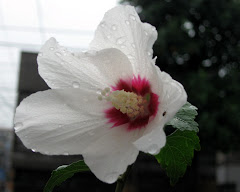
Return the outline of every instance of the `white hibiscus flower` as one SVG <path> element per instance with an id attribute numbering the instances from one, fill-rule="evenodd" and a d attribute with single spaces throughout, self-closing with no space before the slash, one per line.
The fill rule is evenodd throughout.
<path id="1" fill-rule="evenodd" d="M 16 111 L 15 120 L 15 131 L 26 147 L 44 154 L 54 155 L 61 154 L 82 154 L 85 162 L 96 176 L 101 180 L 108 183 L 114 183 L 120 174 L 124 173 L 127 167 L 135 161 L 140 151 L 156 155 L 165 144 L 166 138 L 163 127 L 186 102 L 187 98 L 186 92 L 181 84 L 174 80 L 166 73 L 161 71 L 155 64 L 155 59 L 152 59 L 152 47 L 157 37 L 156 28 L 147 23 L 142 23 L 134 8 L 130 6 L 118 6 L 107 12 L 97 29 L 93 40 L 90 45 L 90 51 L 84 53 L 72 54 L 58 44 L 54 38 L 47 41 L 41 50 L 37 58 L 40 74 L 51 89 L 34 94 L 23 100 Z"/>

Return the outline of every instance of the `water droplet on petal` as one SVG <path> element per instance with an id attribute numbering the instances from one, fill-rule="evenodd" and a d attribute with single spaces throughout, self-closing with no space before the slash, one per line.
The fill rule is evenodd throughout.
<path id="1" fill-rule="evenodd" d="M 157 144 L 152 144 L 148 149 L 147 151 L 149 151 L 147 152 L 153 155 L 157 153 L 158 151 L 158 145 Z"/>
<path id="2" fill-rule="evenodd" d="M 133 43 L 131 44 L 134 49 L 135 47 L 137 46 Z"/>
<path id="3" fill-rule="evenodd" d="M 61 51 L 65 57 L 67 54 L 65 49 L 62 49 Z M 74 53 L 71 54 L 74 56 Z"/>
<path id="4" fill-rule="evenodd" d="M 101 89 L 97 90 L 97 94 L 100 94 L 101 96 L 101 90 L 99 90 Z"/>
<path id="5" fill-rule="evenodd" d="M 68 152 L 64 152 L 63 155 L 69 155 L 69 153 Z"/>
<path id="6" fill-rule="evenodd" d="M 150 56 L 152 56 L 152 51 L 147 51 L 147 55 Z"/>
<path id="7" fill-rule="evenodd" d="M 128 26 L 130 23 L 127 19 L 125 22 Z"/>
<path id="8" fill-rule="evenodd" d="M 153 32 L 154 31 L 157 29 L 154 27 L 151 28 Z"/>
<path id="9" fill-rule="evenodd" d="M 36 149 L 32 149 L 31 148 L 32 152 L 36 152 Z"/>
<path id="10" fill-rule="evenodd" d="M 60 128 L 63 126 L 60 124 L 57 126 Z"/>
<path id="11" fill-rule="evenodd" d="M 130 18 L 135 21 L 136 19 L 137 18 L 133 15 L 130 15 Z"/>
<path id="12" fill-rule="evenodd" d="M 43 56 L 43 53 L 41 52 L 40 51 L 38 55 L 41 57 Z"/>
<path id="13" fill-rule="evenodd" d="M 52 51 L 54 50 L 54 47 L 52 47 L 48 48 Z"/>
<path id="14" fill-rule="evenodd" d="M 17 122 L 19 123 L 16 123 L 14 127 L 16 131 L 24 126 L 23 125 L 21 122 Z"/>
<path id="15" fill-rule="evenodd" d="M 145 35 L 148 36 L 148 32 L 146 31 L 144 31 Z"/>
<path id="16" fill-rule="evenodd" d="M 117 26 L 116 25 L 112 25 L 112 30 L 116 31 L 117 30 Z"/>
<path id="17" fill-rule="evenodd" d="M 101 22 L 100 26 L 101 24 L 101 27 L 105 27 L 105 22 Z"/>
<path id="18" fill-rule="evenodd" d="M 107 35 L 107 38 L 110 39 L 112 37 L 109 35 Z"/>
<path id="19" fill-rule="evenodd" d="M 123 37 L 121 37 L 117 39 L 117 44 L 122 44 L 127 40 Z"/>
<path id="20" fill-rule="evenodd" d="M 60 57 L 63 55 L 59 52 L 56 52 L 55 54 Z"/>
<path id="21" fill-rule="evenodd" d="M 134 59 L 134 56 L 132 55 L 128 55 L 126 56 L 130 59 Z"/>
<path id="22" fill-rule="evenodd" d="M 93 136 L 94 134 L 93 130 L 92 132 L 91 130 L 89 133 L 90 136 Z"/>
<path id="23" fill-rule="evenodd" d="M 79 88 L 80 86 L 81 85 L 77 82 L 73 82 L 72 84 L 73 88 Z"/>
<path id="24" fill-rule="evenodd" d="M 106 175 L 105 179 L 108 183 L 112 183 L 116 181 L 119 175 L 117 172 L 111 172 L 113 173 L 108 173 L 110 174 Z"/>

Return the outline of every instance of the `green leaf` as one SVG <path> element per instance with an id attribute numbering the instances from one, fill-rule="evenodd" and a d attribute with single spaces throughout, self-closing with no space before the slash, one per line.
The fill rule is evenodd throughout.
<path id="1" fill-rule="evenodd" d="M 87 165 L 85 164 L 83 160 L 81 160 L 76 162 L 75 162 L 69 165 L 64 165 L 59 167 L 55 170 L 52 173 L 50 178 L 44 188 L 44 191 L 42 192 L 52 192 L 55 186 L 58 186 L 63 182 L 74 175 L 76 173 L 80 172 L 89 171 L 89 169 Z"/>
<path id="2" fill-rule="evenodd" d="M 188 101 L 176 114 L 173 119 L 166 124 L 167 125 L 172 125 L 173 127 L 178 129 L 182 131 L 186 130 L 198 132 L 199 131 L 198 127 L 198 123 L 194 121 L 196 115 L 198 114 L 196 110 L 197 110 L 197 108 L 189 103 Z"/>
<path id="3" fill-rule="evenodd" d="M 170 179 L 171 186 L 177 183 L 178 179 L 184 175 L 186 171 L 187 167 L 191 165 L 192 159 L 194 155 L 194 150 L 195 150 L 199 151 L 201 147 L 200 146 L 199 139 L 196 132 L 192 131 L 182 131 L 176 130 L 175 132 L 168 136 L 167 137 L 166 145 L 162 148 L 159 154 L 155 156 L 158 162 L 161 164 L 162 168 L 166 170 L 167 175 Z"/>

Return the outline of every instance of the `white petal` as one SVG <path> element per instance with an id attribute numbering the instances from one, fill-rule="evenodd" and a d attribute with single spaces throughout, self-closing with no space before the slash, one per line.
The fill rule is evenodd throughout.
<path id="1" fill-rule="evenodd" d="M 19 107 L 17 108 L 15 118 L 15 129 L 16 133 L 20 138 L 26 147 L 46 154 L 79 154 L 91 143 L 110 129 L 110 125 L 106 124 L 106 120 L 103 111 L 109 106 L 105 103 L 97 100 L 97 96 L 95 92 L 83 89 L 69 89 L 63 90 L 48 90 L 43 92 L 39 92 L 30 96 L 22 101 Z"/>
<path id="2" fill-rule="evenodd" d="M 126 127 L 122 126 L 123 127 L 119 126 L 111 129 L 107 134 L 95 141 L 88 147 L 84 150 L 83 155 L 85 163 L 89 166 L 92 172 L 101 180 L 108 183 L 112 183 L 116 181 L 119 175 L 123 174 L 126 170 L 127 166 L 133 163 L 136 159 L 139 152 L 133 145 L 132 142 L 137 136 L 136 132 L 130 132 L 126 131 Z"/>
<path id="3" fill-rule="evenodd" d="M 85 87 L 99 88 L 103 89 L 107 86 L 112 85 L 121 77 L 124 75 L 127 76 L 132 76 L 133 72 L 131 64 L 126 56 L 120 51 L 116 49 L 112 48 L 106 49 L 96 52 L 91 51 L 86 53 L 82 53 L 81 55 L 75 56 L 64 48 L 58 45 L 58 44 L 54 38 L 50 38 L 45 44 L 40 51 L 38 58 L 39 72 L 42 77 L 51 88 L 56 89 L 60 88 Z"/>
<path id="4" fill-rule="evenodd" d="M 163 128 L 166 123 L 173 118 L 177 111 L 185 104 L 187 100 L 187 96 L 185 91 L 182 85 L 178 82 L 172 79 L 171 76 L 164 72 L 161 72 L 159 68 L 156 67 L 157 74 L 158 78 L 157 82 L 161 82 L 154 87 L 155 92 L 159 97 L 159 101 L 158 112 L 155 118 L 148 124 L 146 129 L 140 138 L 134 142 L 134 145 L 140 150 L 147 153 L 154 154 L 159 153 L 160 149 L 164 146 L 166 141 L 166 137 Z"/>
<path id="5" fill-rule="evenodd" d="M 134 67 L 134 73 L 137 74 L 141 73 L 144 76 L 148 76 L 148 67 L 149 63 L 155 62 L 152 59 L 152 48 L 153 44 L 157 38 L 157 31 L 154 27 L 147 23 L 142 23 L 138 15 L 135 10 L 133 6 L 117 6 L 106 13 L 102 21 L 99 25 L 95 33 L 95 36 L 93 40 L 90 45 L 91 49 L 99 50 L 113 47 L 121 50 L 125 54 L 127 55 Z"/>
<path id="6" fill-rule="evenodd" d="M 160 106 L 159 106 L 162 110 L 162 111 L 166 112 L 166 115 L 164 117 L 164 119 L 165 123 L 166 123 L 174 117 L 174 116 L 178 111 L 187 101 L 187 95 L 185 90 L 183 86 L 178 82 L 172 79 L 170 75 L 164 72 L 161 72 L 160 75 L 161 80 L 162 78 L 163 86 L 162 93 L 160 94 L 159 92 L 161 98 L 160 99 Z"/>
<path id="7" fill-rule="evenodd" d="M 160 121 L 157 119 L 156 119 L 151 122 L 148 125 L 145 132 L 144 132 L 142 137 L 138 138 L 134 143 L 135 146 L 141 151 L 154 155 L 159 153 L 161 148 L 164 147 L 164 146 L 166 142 L 166 137 L 165 133 L 163 129 L 164 123 Z"/>

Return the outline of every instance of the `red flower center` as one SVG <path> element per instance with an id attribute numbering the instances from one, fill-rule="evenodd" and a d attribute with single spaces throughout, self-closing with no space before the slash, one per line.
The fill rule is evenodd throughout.
<path id="1" fill-rule="evenodd" d="M 130 80 L 126 80 L 120 79 L 116 85 L 111 87 L 114 92 L 119 91 L 119 93 L 124 92 L 133 97 L 134 103 L 135 101 L 133 108 L 130 102 L 128 109 L 128 112 L 125 113 L 125 106 L 122 111 L 114 103 L 112 108 L 105 110 L 105 116 L 108 120 L 108 123 L 112 123 L 114 125 L 111 127 L 115 127 L 126 124 L 129 131 L 144 128 L 149 122 L 152 116 L 151 120 L 156 116 L 158 109 L 159 103 L 158 99 L 158 95 L 151 91 L 151 87 L 149 81 L 145 78 L 141 78 L 140 76 L 136 77 L 135 76 Z"/>

